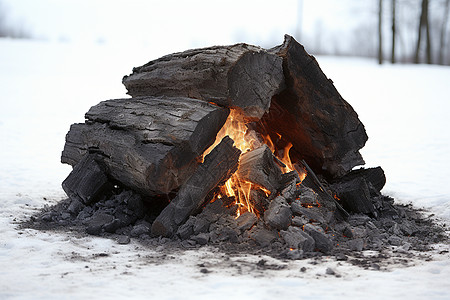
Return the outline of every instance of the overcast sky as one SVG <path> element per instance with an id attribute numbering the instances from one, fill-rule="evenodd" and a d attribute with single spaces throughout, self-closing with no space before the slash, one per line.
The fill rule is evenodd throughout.
<path id="1" fill-rule="evenodd" d="M 178 50 L 215 44 L 227 44 L 237 42 L 245 42 L 268 46 L 279 44 L 286 33 L 299 37 L 301 28 L 302 38 L 306 43 L 311 37 L 326 31 L 341 36 L 351 33 L 359 25 L 364 18 L 370 18 L 373 11 L 371 7 L 373 1 L 337 0 L 281 0 L 277 1 L 253 0 L 192 0 L 186 1 L 174 0 L 5 0 L 1 0 L 7 9 L 9 22 L 20 24 L 36 38 L 54 41 L 81 42 L 100 42 L 118 44 L 153 45 L 164 44 Z"/>

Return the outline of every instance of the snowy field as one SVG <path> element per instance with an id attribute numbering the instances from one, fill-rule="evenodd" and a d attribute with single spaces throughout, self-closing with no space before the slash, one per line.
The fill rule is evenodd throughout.
<path id="1" fill-rule="evenodd" d="M 44 206 L 54 204 L 65 196 L 60 185 L 72 168 L 59 162 L 65 136 L 71 123 L 84 121 L 84 112 L 102 100 L 125 97 L 125 89 L 121 83 L 122 76 L 131 73 L 131 68 L 179 49 L 150 48 L 100 45 L 85 46 L 25 41 L 0 40 L 0 144 L 0 299 L 123 298 L 168 299 L 332 299 L 336 298 L 373 299 L 450 299 L 450 258 L 448 245 L 438 245 L 430 254 L 433 260 L 417 259 L 408 266 L 393 264 L 383 271 L 366 270 L 327 258 L 321 264 L 313 265 L 310 260 L 284 262 L 265 257 L 269 265 L 284 266 L 282 270 L 259 270 L 255 263 L 263 258 L 257 256 L 231 257 L 210 248 L 169 253 L 158 248 L 148 249 L 134 241 L 127 245 L 120 245 L 111 240 L 68 233 L 43 232 L 18 229 L 18 224 Z M 384 193 L 395 197 L 397 201 L 424 208 L 440 222 L 450 224 L 450 68 L 437 66 L 387 65 L 379 66 L 373 61 L 351 58 L 317 57 L 325 75 L 332 79 L 343 97 L 355 108 L 366 128 L 370 140 L 362 151 L 368 166 L 382 166 L 388 179 Z M 332 267 L 339 276 L 327 275 L 325 269 Z M 205 266 L 211 273 L 199 272 Z"/>

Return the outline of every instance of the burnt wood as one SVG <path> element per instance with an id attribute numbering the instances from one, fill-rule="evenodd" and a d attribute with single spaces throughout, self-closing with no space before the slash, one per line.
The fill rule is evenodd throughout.
<path id="1" fill-rule="evenodd" d="M 307 160 L 316 173 L 324 175 L 329 178 L 341 177 L 349 172 L 354 166 L 364 164 L 364 160 L 358 151 L 365 145 L 367 137 L 364 127 L 353 108 L 342 98 L 330 79 L 325 76 L 315 58 L 307 53 L 302 45 L 296 41 L 290 36 L 286 35 L 284 43 L 280 46 L 269 50 L 283 59 L 283 67 L 285 78 L 286 89 L 273 97 L 269 113 L 265 114 L 261 121 L 261 125 L 270 133 L 272 140 L 276 141 L 276 137 L 281 135 L 284 141 L 292 142 L 293 146 L 290 153 L 291 157 L 295 162 L 303 159 Z M 277 148 L 283 148 L 279 144 Z"/>
<path id="2" fill-rule="evenodd" d="M 241 108 L 248 117 L 259 119 L 269 109 L 271 98 L 284 87 L 284 78 L 282 68 L 282 60 L 279 56 L 269 53 L 260 47 L 244 44 L 238 44 L 229 46 L 217 46 L 199 49 L 188 50 L 183 52 L 171 54 L 149 62 L 142 66 L 134 68 L 132 74 L 123 77 L 123 83 L 131 96 L 168 96 L 196 98 L 230 108 Z"/>
<path id="3" fill-rule="evenodd" d="M 99 154 L 89 154 L 84 156 L 78 164 L 74 168 L 62 184 L 63 189 L 69 197 L 74 200 L 77 200 L 85 204 L 95 203 L 111 191 L 113 187 L 113 185 L 105 173 L 105 169 L 101 162 L 102 158 Z"/>
<path id="4" fill-rule="evenodd" d="M 368 185 L 366 181 L 363 177 L 356 177 L 354 179 L 340 183 L 332 185 L 332 187 L 337 195 L 341 201 L 344 208 L 353 213 L 375 214 L 375 209 L 371 199 Z"/>
<path id="5" fill-rule="evenodd" d="M 304 160 L 301 161 L 307 172 L 307 175 L 305 179 L 301 184 L 305 184 L 312 181 L 314 189 L 321 197 L 321 198 L 326 200 L 321 203 L 325 207 L 333 211 L 336 207 L 338 210 L 345 219 L 349 217 L 349 213 L 341 206 L 333 196 L 332 197 L 322 184 L 314 172 Z"/>
<path id="6" fill-rule="evenodd" d="M 210 191 L 217 186 L 223 184 L 237 170 L 239 158 L 241 151 L 233 146 L 234 141 L 226 135 L 222 140 L 205 158 L 204 162 L 200 165 L 193 174 L 181 187 L 176 197 L 169 203 L 152 224 L 152 234 L 162 236 L 171 236 L 176 232 L 177 228 L 187 220 L 189 216 L 193 214 L 199 210 L 205 202 L 205 198 Z"/>
<path id="7" fill-rule="evenodd" d="M 166 194 L 179 187 L 192 175 L 202 158 L 203 152 L 214 142 L 216 134 L 224 124 L 229 113 L 228 109 L 219 107 L 199 100 L 186 98 L 172 98 L 141 97 L 129 99 L 119 99 L 104 101 L 91 108 L 86 115 L 86 122 L 82 124 L 73 124 L 66 137 L 66 143 L 61 157 L 62 162 L 75 166 L 87 153 L 95 153 L 99 154 L 106 169 L 107 174 L 125 185 L 145 195 Z"/>
<path id="8" fill-rule="evenodd" d="M 356 178 L 361 177 L 365 179 L 368 184 L 370 183 L 377 191 L 378 192 L 380 192 L 384 186 L 386 182 L 386 179 L 385 174 L 382 168 L 380 167 L 377 167 L 373 168 L 363 168 L 351 171 L 350 173 L 343 177 L 339 179 L 339 182 L 350 181 Z"/>
<path id="9" fill-rule="evenodd" d="M 280 185 L 282 173 L 280 168 L 275 162 L 274 155 L 267 145 L 263 145 L 251 151 L 242 154 L 240 160 L 237 174 L 239 178 L 252 183 L 269 190 L 271 194 L 276 192 Z"/>

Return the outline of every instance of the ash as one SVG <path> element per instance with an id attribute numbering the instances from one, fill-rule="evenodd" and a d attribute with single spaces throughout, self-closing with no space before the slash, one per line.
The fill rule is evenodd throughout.
<path id="1" fill-rule="evenodd" d="M 326 207 L 326 201 L 311 188 L 293 181 L 274 197 L 263 200 L 264 214 L 259 217 L 248 212 L 236 217 L 237 207 L 229 204 L 234 199 L 218 199 L 206 205 L 198 214 L 191 216 L 171 238 L 153 236 L 151 232 L 152 223 L 164 207 L 166 199 L 146 199 L 133 191 L 116 187 L 113 194 L 93 204 L 87 205 L 77 200 L 68 198 L 51 207 L 45 207 L 21 226 L 41 230 L 62 230 L 114 239 L 118 244 L 129 244 L 132 238 L 151 248 L 162 247 L 168 251 L 176 251 L 186 249 L 195 249 L 205 246 L 212 246 L 226 253 L 239 255 L 246 254 L 267 255 L 275 258 L 293 260 L 312 258 L 320 261 L 323 256 L 330 257 L 356 265 L 377 270 L 382 269 L 383 263 L 388 264 L 389 258 L 400 255 L 406 265 L 409 258 L 420 256 L 431 249 L 433 244 L 448 241 L 445 231 L 445 225 L 440 225 L 424 212 L 413 207 L 395 204 L 393 199 L 380 193 L 370 198 L 375 209 L 369 213 L 351 213 L 345 219 L 338 210 L 332 211 Z M 373 251 L 377 255 L 367 256 L 368 251 Z"/>

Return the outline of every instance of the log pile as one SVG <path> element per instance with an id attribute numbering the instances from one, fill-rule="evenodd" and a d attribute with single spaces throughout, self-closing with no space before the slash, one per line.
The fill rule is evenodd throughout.
<path id="1" fill-rule="evenodd" d="M 330 79 L 325 76 L 314 57 L 290 36 L 286 36 L 283 45 L 268 50 L 245 44 L 196 49 L 168 55 L 133 69 L 132 73 L 122 80 L 132 98 L 107 100 L 91 108 L 86 114 L 86 123 L 72 125 L 67 135 L 61 161 L 73 166 L 73 171 L 63 183 L 63 188 L 74 204 L 70 207 L 87 206 L 110 199 L 138 199 L 120 193 L 131 193 L 139 196 L 139 208 L 163 205 L 163 209 L 154 209 L 152 222 L 136 224 L 132 231 L 155 236 L 176 237 L 188 242 L 201 244 L 220 241 L 238 241 L 248 238 L 263 246 L 278 241 L 292 248 L 307 252 L 315 250 L 327 253 L 333 249 L 332 240 L 326 231 L 357 213 L 373 216 L 396 212 L 380 192 L 386 182 L 382 168 L 351 170 L 364 162 L 359 152 L 368 139 L 364 127 L 353 108 L 341 97 Z M 230 110 L 238 111 L 256 136 L 267 136 L 273 143 L 272 148 L 263 144 L 250 151 L 237 149 L 229 135 L 214 145 L 216 138 L 230 114 Z M 232 195 L 218 197 L 218 189 L 234 174 L 253 187 L 245 197 L 254 210 L 240 214 L 240 205 Z M 110 224 L 133 225 L 129 217 L 115 211 L 104 224 L 93 215 L 96 231 L 116 232 L 120 228 Z M 295 170 L 281 171 L 288 167 L 274 154 L 286 151 L 286 144 L 292 145 L 290 156 Z M 205 151 L 214 144 L 213 150 L 205 156 Z"/>

